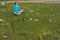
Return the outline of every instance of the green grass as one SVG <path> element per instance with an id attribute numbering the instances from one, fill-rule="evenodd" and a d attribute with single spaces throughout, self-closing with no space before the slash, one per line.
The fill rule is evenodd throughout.
<path id="1" fill-rule="evenodd" d="M 19 4 L 22 8 L 24 11 L 20 16 L 15 16 L 13 12 L 13 8 L 14 4 L 10 3 L 9 4 L 1 5 L 0 3 L 0 19 L 4 20 L 1 22 L 0 23 L 0 40 L 4 40 L 3 36 L 6 35 L 8 36 L 7 40 L 15 40 L 13 39 L 18 40 L 44 40 L 42 39 L 47 40 L 52 40 L 57 39 L 55 40 L 60 40 L 60 4 L 56 3 L 57 4 L 51 3 L 52 4 L 46 3 L 29 3 L 31 4 L 27 3 L 21 3 Z M 31 13 L 29 10 L 33 10 L 34 12 Z M 52 22 L 49 22 L 49 19 L 52 19 Z M 35 19 L 40 19 L 37 21 L 35 21 Z M 32 18 L 32 20 L 31 21 L 28 19 Z M 56 14 L 54 16 L 51 14 Z M 5 10 L 6 11 L 1 11 L 1 10 Z M 28 14 L 28 16 L 25 15 Z M 14 30 L 13 28 L 14 26 Z M 15 33 L 15 37 L 14 35 Z M 8 11 L 8 9 L 9 9 L 9 10 Z M 36 14 L 37 13 L 39 14 Z M 8 23 L 8 24 L 7 25 L 7 23 Z M 4 25 L 1 25 L 2 24 Z"/>

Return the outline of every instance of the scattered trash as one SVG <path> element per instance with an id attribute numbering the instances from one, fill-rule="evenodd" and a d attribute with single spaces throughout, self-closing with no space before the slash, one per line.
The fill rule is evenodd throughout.
<path id="1" fill-rule="evenodd" d="M 31 13 L 35 11 L 33 10 L 29 10 L 30 13 L 31 11 Z"/>
<path id="2" fill-rule="evenodd" d="M 40 19 L 35 19 L 35 21 L 38 21 Z"/>
<path id="3" fill-rule="evenodd" d="M 6 3 L 2 2 L 1 5 L 4 5 Z"/>
<path id="4" fill-rule="evenodd" d="M 55 14 L 52 14 L 52 16 L 55 16 Z"/>
<path id="5" fill-rule="evenodd" d="M 32 19 L 33 18 L 28 19 L 31 21 Z"/>
<path id="6" fill-rule="evenodd" d="M 40 14 L 38 11 L 36 14 Z"/>
<path id="7" fill-rule="evenodd" d="M 5 35 L 4 34 L 3 38 L 6 39 L 9 37 Z"/>
<path id="8" fill-rule="evenodd" d="M 0 11 L 4 11 L 6 10 L 2 10 Z"/>
<path id="9" fill-rule="evenodd" d="M 5 24 L 0 24 L 3 25 Z"/>
<path id="10" fill-rule="evenodd" d="M 35 9 L 38 11 L 39 11 L 39 9 Z"/>
<path id="11" fill-rule="evenodd" d="M 43 33 L 45 35 L 49 33 Z"/>
<path id="12" fill-rule="evenodd" d="M 49 19 L 49 23 L 50 22 L 53 20 Z"/>
<path id="13" fill-rule="evenodd" d="M 28 16 L 28 14 L 24 14 L 27 16 Z"/>
<path id="14" fill-rule="evenodd" d="M 7 25 L 9 24 L 8 22 Z"/>
<path id="15" fill-rule="evenodd" d="M 1 22 L 3 20 L 1 19 L 0 19 Z"/>

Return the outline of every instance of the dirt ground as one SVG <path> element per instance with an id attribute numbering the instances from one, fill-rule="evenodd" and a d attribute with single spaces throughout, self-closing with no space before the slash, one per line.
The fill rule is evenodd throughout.
<path id="1" fill-rule="evenodd" d="M 18 1 L 17 2 L 22 3 L 60 3 L 60 0 L 26 0 L 28 1 L 24 0 L 20 1 L 22 0 L 16 0 Z M 0 3 L 4 2 L 8 3 L 12 3 L 16 2 L 16 1 L 3 1 L 1 2 L 0 0 Z"/>
<path id="2" fill-rule="evenodd" d="M 58 0 L 28 0 L 31 1 L 60 1 Z"/>

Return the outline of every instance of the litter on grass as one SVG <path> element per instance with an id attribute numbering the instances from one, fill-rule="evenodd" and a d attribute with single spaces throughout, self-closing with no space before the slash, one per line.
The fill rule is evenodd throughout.
<path id="1" fill-rule="evenodd" d="M 6 10 L 1 10 L 3 12 Z"/>
<path id="2" fill-rule="evenodd" d="M 1 5 L 4 5 L 6 3 L 2 2 Z"/>
<path id="3" fill-rule="evenodd" d="M 28 19 L 31 21 L 32 19 L 33 18 Z"/>
<path id="4" fill-rule="evenodd" d="M 49 19 L 49 22 L 52 22 L 52 19 Z"/>
<path id="5" fill-rule="evenodd" d="M 49 33 L 43 33 L 45 35 Z"/>
<path id="6" fill-rule="evenodd" d="M 40 14 L 38 11 L 36 14 Z"/>
<path id="7" fill-rule="evenodd" d="M 29 10 L 29 12 L 33 13 L 35 11 L 33 10 Z"/>
<path id="8" fill-rule="evenodd" d="M 38 21 L 40 19 L 35 19 L 35 21 Z"/>
<path id="9" fill-rule="evenodd" d="M 35 9 L 38 11 L 39 11 L 39 9 Z"/>
<path id="10" fill-rule="evenodd" d="M 52 14 L 52 16 L 55 16 L 55 14 Z"/>
<path id="11" fill-rule="evenodd" d="M 28 16 L 28 14 L 24 14 L 27 16 Z"/>
<path id="12" fill-rule="evenodd" d="M 1 18 L 0 21 L 3 21 Z"/>
<path id="13" fill-rule="evenodd" d="M 4 35 L 3 37 L 4 39 L 8 38 L 8 36 Z"/>
<path id="14" fill-rule="evenodd" d="M 3 25 L 5 24 L 0 24 Z"/>
<path id="15" fill-rule="evenodd" d="M 8 25 L 10 23 L 5 24 Z"/>

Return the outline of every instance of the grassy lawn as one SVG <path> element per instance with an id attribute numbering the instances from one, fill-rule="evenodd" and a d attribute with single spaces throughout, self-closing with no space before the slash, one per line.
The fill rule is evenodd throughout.
<path id="1" fill-rule="evenodd" d="M 7 3 L 3 5 L 0 4 L 0 40 L 6 40 L 4 39 L 9 40 L 60 40 L 60 4 L 56 3 L 57 4 L 51 3 L 52 4 L 46 3 L 39 3 L 41 4 L 37 3 L 29 3 L 31 4 L 27 3 L 21 3 L 19 4 L 22 8 L 24 11 L 20 16 L 15 16 L 13 12 L 13 8 L 14 4 L 10 3 L 7 4 Z M 4 36 L 7 36 L 7 38 L 4 38 Z"/>

